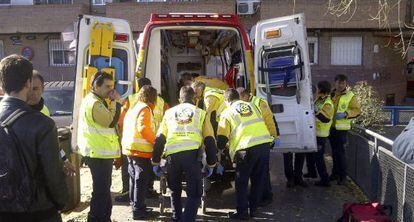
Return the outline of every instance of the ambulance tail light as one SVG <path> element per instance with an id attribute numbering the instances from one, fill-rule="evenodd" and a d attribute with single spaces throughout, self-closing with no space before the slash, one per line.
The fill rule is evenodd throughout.
<path id="1" fill-rule="evenodd" d="M 127 34 L 115 34 L 114 39 L 115 42 L 128 42 L 128 38 L 129 39 Z"/>

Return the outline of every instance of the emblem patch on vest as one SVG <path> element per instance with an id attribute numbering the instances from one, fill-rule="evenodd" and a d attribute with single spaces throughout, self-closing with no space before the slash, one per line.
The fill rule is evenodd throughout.
<path id="1" fill-rule="evenodd" d="M 235 108 L 238 113 L 243 117 L 248 117 L 252 115 L 253 113 L 251 108 L 248 104 L 240 103 L 235 107 Z"/>
<path id="2" fill-rule="evenodd" d="M 178 110 L 175 114 L 175 118 L 177 122 L 177 123 L 182 124 L 188 124 L 192 122 L 192 117 L 193 119 L 194 114 L 193 110 L 189 108 L 183 108 L 185 109 Z"/>
<path id="3" fill-rule="evenodd" d="M 346 104 L 342 104 L 341 107 L 343 109 L 347 108 L 346 107 Z"/>

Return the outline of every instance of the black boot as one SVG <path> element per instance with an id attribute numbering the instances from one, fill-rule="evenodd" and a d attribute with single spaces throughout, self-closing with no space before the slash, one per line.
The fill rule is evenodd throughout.
<path id="1" fill-rule="evenodd" d="M 320 181 L 315 182 L 315 186 L 326 187 L 330 187 L 330 182 L 328 181 L 324 181 L 320 180 Z"/>
<path id="2" fill-rule="evenodd" d="M 301 178 L 296 178 L 294 181 L 296 186 L 297 185 L 298 185 L 302 187 L 308 187 L 307 183 Z"/>
<path id="3" fill-rule="evenodd" d="M 291 188 L 295 186 L 295 182 L 294 179 L 288 179 L 286 184 L 287 188 Z"/>
<path id="4" fill-rule="evenodd" d="M 303 177 L 305 178 L 309 178 L 313 179 L 317 178 L 317 177 L 316 173 L 306 173 L 308 174 L 304 174 Z"/>
<path id="5" fill-rule="evenodd" d="M 331 174 L 329 177 L 330 182 L 331 181 L 334 181 L 338 179 L 338 176 L 334 174 Z"/>
<path id="6" fill-rule="evenodd" d="M 249 220 L 249 215 L 247 213 L 241 214 L 240 214 L 236 212 L 230 212 L 229 214 L 229 218 L 235 220 Z"/>

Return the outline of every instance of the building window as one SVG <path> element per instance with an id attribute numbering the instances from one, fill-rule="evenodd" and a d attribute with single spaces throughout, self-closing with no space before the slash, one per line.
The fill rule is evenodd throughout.
<path id="1" fill-rule="evenodd" d="M 92 4 L 95 5 L 106 5 L 106 3 L 111 3 L 114 1 L 112 0 L 92 0 Z"/>
<path id="2" fill-rule="evenodd" d="M 308 37 L 308 44 L 309 56 L 309 60 L 311 65 L 318 64 L 318 38 L 316 37 Z"/>
<path id="3" fill-rule="evenodd" d="M 11 0 L 0 0 L 0 6 L 5 5 L 11 5 Z"/>
<path id="4" fill-rule="evenodd" d="M 0 59 L 4 58 L 4 45 L 2 40 L 0 40 Z"/>
<path id="5" fill-rule="evenodd" d="M 332 37 L 331 42 L 331 65 L 362 65 L 362 37 Z"/>
<path id="6" fill-rule="evenodd" d="M 63 41 L 59 39 L 50 39 L 49 42 L 49 52 L 50 66 L 61 66 L 59 67 L 65 66 L 69 66 L 74 65 L 74 60 L 75 59 L 71 58 L 72 54 L 68 49 L 65 49 Z"/>

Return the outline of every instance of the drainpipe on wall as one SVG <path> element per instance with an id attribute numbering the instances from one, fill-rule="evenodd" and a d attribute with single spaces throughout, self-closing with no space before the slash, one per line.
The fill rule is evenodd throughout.
<path id="1" fill-rule="evenodd" d="M 406 24 L 413 24 L 414 22 L 413 8 L 412 7 L 414 6 L 413 4 L 413 0 L 407 0 L 406 7 L 406 19 L 405 17 Z"/>

